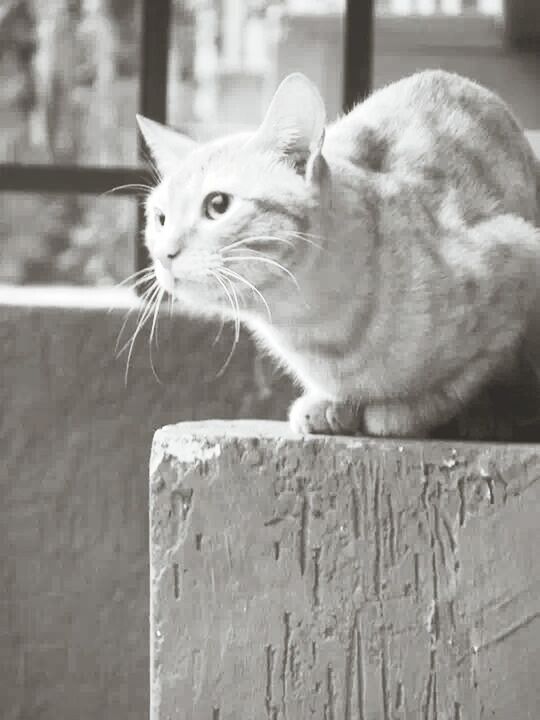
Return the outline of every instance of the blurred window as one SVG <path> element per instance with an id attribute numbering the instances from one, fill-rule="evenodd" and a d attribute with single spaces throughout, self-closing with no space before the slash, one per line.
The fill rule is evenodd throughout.
<path id="1" fill-rule="evenodd" d="M 140 157 L 135 120 L 136 111 L 202 138 L 257 124 L 272 93 L 282 76 L 293 70 L 304 70 L 319 85 L 333 116 L 340 110 L 342 99 L 344 0 L 49 0 L 1 0 L 0 11 L 0 283 L 114 284 L 147 262 L 140 243 L 141 209 L 137 219 L 136 202 L 108 192 L 116 185 L 132 185 L 117 192 L 137 195 L 151 178 Z"/>
<path id="2" fill-rule="evenodd" d="M 513 51 L 503 40 L 503 0 L 46 0 L 0 0 L 0 283 L 64 282 L 74 284 L 113 284 L 147 262 L 140 240 L 142 217 L 140 204 L 119 194 L 140 195 L 142 185 L 152 181 L 139 150 L 135 120 L 136 111 L 203 139 L 258 124 L 276 86 L 289 71 L 302 71 L 314 80 L 324 96 L 331 119 L 366 93 L 372 80 L 376 88 L 422 68 L 439 67 L 464 74 L 494 89 L 507 100 L 527 127 L 540 127 L 540 55 L 534 50 Z M 114 186 L 125 186 L 104 197 Z M 538 0 L 518 0 L 524 5 Z M 511 34 L 524 30 L 516 25 Z M 504 0 L 509 8 L 515 0 Z"/>

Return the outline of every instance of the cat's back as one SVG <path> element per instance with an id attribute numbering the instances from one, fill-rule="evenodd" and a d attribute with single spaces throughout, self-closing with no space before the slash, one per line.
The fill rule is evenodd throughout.
<path id="1" fill-rule="evenodd" d="M 506 104 L 496 94 L 466 78 L 440 70 L 429 70 L 410 76 L 377 91 L 330 127 L 328 133 L 328 150 L 376 173 L 394 173 L 403 177 L 425 177 L 436 186 L 457 189 L 465 202 L 475 192 L 501 202 L 505 209 L 533 219 L 536 213 L 536 201 L 531 201 L 531 190 L 535 185 L 535 158 L 519 124 Z"/>

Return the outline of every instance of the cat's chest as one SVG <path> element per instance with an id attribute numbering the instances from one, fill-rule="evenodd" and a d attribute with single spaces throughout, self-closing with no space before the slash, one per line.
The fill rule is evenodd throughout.
<path id="1" fill-rule="evenodd" d="M 297 330 L 293 331 L 279 330 L 264 323 L 249 323 L 251 329 L 259 345 L 268 352 L 289 372 L 298 380 L 305 389 L 324 397 L 335 398 L 341 396 L 340 367 L 344 355 L 344 351 L 339 343 L 326 342 L 314 343 L 313 336 Z"/>

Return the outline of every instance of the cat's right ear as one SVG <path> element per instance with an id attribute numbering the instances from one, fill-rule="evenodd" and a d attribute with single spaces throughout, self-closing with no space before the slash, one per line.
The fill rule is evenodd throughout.
<path id="1" fill-rule="evenodd" d="M 326 109 L 318 89 L 307 77 L 300 73 L 293 73 L 285 78 L 276 90 L 264 119 L 252 141 L 258 145 L 283 154 L 289 157 L 303 174 L 309 176 L 320 163 L 326 120 Z"/>
<path id="2" fill-rule="evenodd" d="M 179 168 L 188 154 L 197 147 L 197 142 L 177 131 L 162 124 L 137 114 L 136 118 L 140 130 L 156 164 L 158 170 L 163 177 Z"/>

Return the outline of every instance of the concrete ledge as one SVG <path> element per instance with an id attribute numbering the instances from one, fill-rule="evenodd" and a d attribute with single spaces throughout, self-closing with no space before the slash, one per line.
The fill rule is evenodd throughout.
<path id="1" fill-rule="evenodd" d="M 151 464 L 150 498 L 151 586 L 151 720 L 303 720 L 374 719 L 523 720 L 537 717 L 540 705 L 540 567 L 537 551 L 540 540 L 540 451 L 538 446 L 429 442 L 376 441 L 362 438 L 295 437 L 281 422 L 212 422 L 167 426 L 155 434 Z"/>

